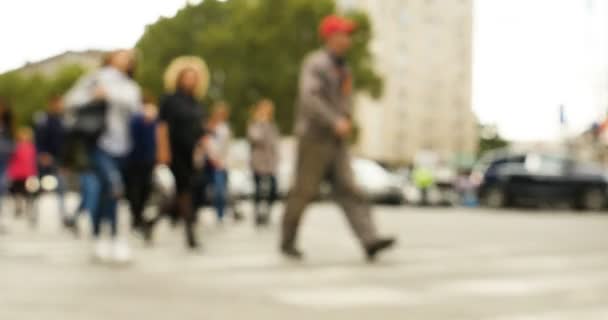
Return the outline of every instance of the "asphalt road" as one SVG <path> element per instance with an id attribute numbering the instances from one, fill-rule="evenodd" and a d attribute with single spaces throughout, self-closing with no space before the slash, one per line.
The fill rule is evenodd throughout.
<path id="1" fill-rule="evenodd" d="M 61 231 L 52 205 L 47 198 L 38 230 L 30 230 L 25 222 L 4 216 L 9 232 L 0 236 L 0 319 L 64 320 L 81 319 L 164 319 L 292 319 L 451 319 L 518 320 L 529 319 L 608 319 L 608 214 L 582 214 L 573 212 L 503 211 L 486 211 L 479 209 L 425 209 L 406 207 L 376 207 L 377 218 L 381 231 L 399 236 L 400 245 L 374 265 L 366 264 L 338 209 L 330 204 L 318 204 L 311 208 L 305 220 L 301 244 L 308 257 L 302 264 L 286 261 L 276 254 L 277 227 L 257 232 L 249 222 L 216 226 L 211 212 L 204 213 L 205 223 L 200 230 L 204 236 L 205 252 L 201 255 L 190 255 L 183 249 L 181 234 L 164 224 L 159 228 L 155 248 L 145 248 L 136 238 L 128 237 L 135 254 L 133 263 L 127 266 L 95 265 L 91 260 L 92 242 Z"/>

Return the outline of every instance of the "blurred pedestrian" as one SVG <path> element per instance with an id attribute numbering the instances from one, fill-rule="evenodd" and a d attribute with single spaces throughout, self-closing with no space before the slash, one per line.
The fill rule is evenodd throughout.
<path id="1" fill-rule="evenodd" d="M 295 183 L 288 197 L 283 223 L 281 250 L 284 255 L 290 258 L 301 259 L 303 254 L 296 247 L 297 234 L 303 212 L 318 194 L 322 181 L 327 179 L 332 186 L 336 200 L 342 208 L 354 232 L 358 238 L 369 260 L 374 260 L 379 252 L 391 247 L 396 240 L 392 238 L 379 238 L 370 211 L 370 204 L 354 182 L 349 151 L 348 139 L 352 131 L 352 108 L 351 103 L 353 87 L 352 75 L 346 63 L 346 55 L 351 45 L 351 33 L 357 28 L 352 21 L 333 15 L 323 19 L 319 30 L 325 46 L 307 57 L 303 65 L 300 78 L 296 131 L 299 141 Z"/>
<path id="2" fill-rule="evenodd" d="M 433 172 L 429 167 L 422 165 L 417 165 L 412 174 L 413 180 L 416 187 L 420 192 L 421 197 L 420 204 L 422 206 L 427 206 L 431 204 L 431 200 L 430 197 L 432 188 L 435 186 L 435 176 Z"/>
<path id="3" fill-rule="evenodd" d="M 15 130 L 13 112 L 7 100 L 0 98 L 0 213 L 2 213 L 2 199 L 6 194 L 8 183 L 8 179 L 6 172 L 9 160 L 14 148 L 14 132 Z"/>
<path id="4" fill-rule="evenodd" d="M 213 204 L 216 210 L 218 220 L 220 224 L 224 221 L 225 210 L 229 200 L 228 189 L 228 164 L 227 164 L 232 133 L 228 121 L 230 115 L 229 106 L 224 102 L 220 102 L 214 105 L 212 113 L 209 120 L 208 131 L 209 129 L 209 140 L 207 144 L 207 156 L 209 161 L 211 182 L 213 193 Z"/>
<path id="5" fill-rule="evenodd" d="M 26 212 L 30 217 L 34 217 L 33 206 L 33 196 L 37 186 L 28 185 L 29 180 L 37 177 L 36 150 L 33 139 L 34 134 L 32 129 L 28 127 L 20 127 L 17 132 L 15 148 L 8 165 L 8 175 L 10 182 L 10 189 L 15 198 L 16 215 L 20 215 Z"/>
<path id="6" fill-rule="evenodd" d="M 179 57 L 172 62 L 165 73 L 165 86 L 167 93 L 160 105 L 159 122 L 157 130 L 157 152 L 158 162 L 169 166 L 175 178 L 177 193 L 175 209 L 181 217 L 185 225 L 186 242 L 189 249 L 197 250 L 200 246 L 195 230 L 195 207 L 194 203 L 195 181 L 194 150 L 204 137 L 205 115 L 203 106 L 200 101 L 206 95 L 209 82 L 209 75 L 207 67 L 204 61 L 197 57 Z"/>
<path id="7" fill-rule="evenodd" d="M 250 145 L 251 155 L 251 165 L 254 177 L 255 187 L 254 203 L 255 207 L 256 225 L 260 226 L 268 224 L 272 210 L 272 207 L 277 198 L 277 172 L 279 161 L 279 145 L 280 133 L 274 121 L 274 103 L 268 99 L 261 100 L 254 108 L 252 120 L 249 124 L 247 134 Z"/>
<path id="8" fill-rule="evenodd" d="M 142 107 L 141 90 L 129 75 L 133 69 L 135 56 L 131 50 L 119 50 L 110 54 L 106 60 L 106 65 L 93 75 L 80 82 L 68 95 L 66 99 L 69 105 L 78 106 L 83 106 L 97 100 L 105 102 L 105 126 L 95 146 L 90 154 L 90 159 L 101 188 L 97 205 L 92 213 L 93 219 L 93 235 L 96 241 L 94 254 L 96 258 L 102 261 L 111 258 L 118 262 L 127 262 L 130 258 L 130 251 L 126 242 L 118 240 L 117 210 L 118 200 L 125 194 L 125 186 L 122 175 L 126 159 L 131 149 L 131 141 L 129 125 L 132 115 L 140 111 Z M 108 223 L 111 229 L 111 245 L 102 239 L 101 230 L 104 220 Z"/>
<path id="9" fill-rule="evenodd" d="M 144 99 L 144 108 L 142 113 L 135 115 L 131 121 L 131 134 L 133 142 L 133 148 L 130 154 L 126 173 L 127 189 L 127 199 L 129 200 L 132 217 L 132 229 L 145 237 L 147 231 L 144 216 L 143 214 L 152 190 L 152 175 L 156 162 L 156 135 L 158 116 L 158 107 L 153 99 L 148 97 Z"/>
<path id="10" fill-rule="evenodd" d="M 71 225 L 70 220 L 67 215 L 65 203 L 65 180 L 62 170 L 61 157 L 65 134 L 63 123 L 63 102 L 61 96 L 55 96 L 50 99 L 47 107 L 46 112 L 37 113 L 34 118 L 35 141 L 36 143 L 38 169 L 40 177 L 51 176 L 55 178 L 57 182 L 58 208 L 62 223 L 67 227 Z"/>

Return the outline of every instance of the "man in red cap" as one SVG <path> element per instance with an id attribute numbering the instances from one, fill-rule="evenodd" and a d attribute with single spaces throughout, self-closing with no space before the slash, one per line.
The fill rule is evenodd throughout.
<path id="1" fill-rule="evenodd" d="M 287 199 L 286 211 L 283 217 L 281 251 L 286 257 L 300 260 L 303 256 L 296 246 L 297 231 L 304 211 L 318 194 L 322 182 L 326 180 L 331 184 L 336 201 L 342 207 L 355 234 L 361 243 L 367 257 L 370 261 L 374 260 L 379 252 L 391 247 L 396 241 L 392 238 L 379 238 L 373 222 L 369 203 L 354 182 L 349 153 L 348 138 L 352 131 L 352 96 L 353 86 L 352 75 L 346 64 L 346 56 L 351 46 L 351 34 L 356 28 L 355 23 L 342 17 L 333 15 L 325 18 L 320 25 L 319 32 L 326 46 L 309 55 L 304 61 L 300 78 L 296 127 L 296 134 L 299 139 L 298 154 L 295 183 Z"/>

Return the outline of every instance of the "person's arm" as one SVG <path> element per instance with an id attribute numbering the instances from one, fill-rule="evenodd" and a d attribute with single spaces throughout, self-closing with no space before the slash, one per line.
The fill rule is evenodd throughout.
<path id="1" fill-rule="evenodd" d="M 255 145 L 262 143 L 264 139 L 264 136 L 262 131 L 257 123 L 251 123 L 248 128 L 247 132 L 247 136 L 250 143 L 250 144 Z"/>
<path id="2" fill-rule="evenodd" d="M 114 79 L 105 79 L 101 85 L 101 86 L 105 92 L 105 99 L 112 104 L 119 107 L 126 108 L 128 112 L 133 114 L 141 111 L 143 108 L 141 93 L 136 84 L 123 81 L 111 81 Z"/>
<path id="3" fill-rule="evenodd" d="M 167 165 L 171 164 L 172 159 L 171 152 L 169 132 L 168 125 L 164 120 L 158 123 L 156 131 L 157 149 L 157 163 Z"/>
<path id="4" fill-rule="evenodd" d="M 77 108 L 91 102 L 94 98 L 94 84 L 96 76 L 97 75 L 93 74 L 84 77 L 77 82 L 67 93 L 64 97 L 65 105 L 68 110 Z"/>
<path id="5" fill-rule="evenodd" d="M 230 152 L 230 148 L 232 139 L 232 131 L 228 125 L 227 125 L 223 128 L 225 128 L 220 151 L 220 160 L 222 167 L 227 168 L 228 166 L 228 161 Z"/>
<path id="6" fill-rule="evenodd" d="M 157 124 L 156 129 L 156 142 L 157 146 L 156 150 L 158 163 L 167 165 L 171 164 L 172 158 L 170 140 L 170 134 L 168 124 L 170 107 L 166 98 L 160 103 L 160 110 Z"/>

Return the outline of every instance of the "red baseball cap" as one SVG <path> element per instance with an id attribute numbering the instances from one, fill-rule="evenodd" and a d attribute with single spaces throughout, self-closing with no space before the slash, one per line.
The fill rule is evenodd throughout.
<path id="1" fill-rule="evenodd" d="M 334 34 L 339 32 L 346 33 L 351 33 L 356 30 L 356 23 L 349 19 L 339 16 L 335 15 L 331 15 L 324 18 L 321 22 L 319 28 L 319 34 L 323 39 L 327 39 Z"/>

